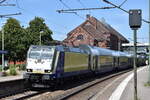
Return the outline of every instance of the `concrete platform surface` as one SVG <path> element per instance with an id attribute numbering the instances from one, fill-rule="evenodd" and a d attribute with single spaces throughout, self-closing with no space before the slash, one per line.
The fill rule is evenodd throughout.
<path id="1" fill-rule="evenodd" d="M 133 85 L 134 87 L 133 78 L 133 74 L 134 76 L 133 72 L 129 72 L 127 73 L 126 73 L 118 77 L 106 86 L 102 91 L 103 92 L 99 92 L 91 99 L 89 100 L 134 100 L 134 90 Z M 145 86 L 145 84 L 146 84 L 148 80 L 149 68 L 146 66 L 138 68 L 137 73 L 138 73 L 137 77 L 138 89 L 138 100 L 150 100 L 150 87 Z"/>
<path id="2" fill-rule="evenodd" d="M 15 76 L 8 76 L 0 77 L 0 84 L 2 82 L 6 82 L 10 81 L 23 79 L 23 73 L 20 74 Z"/>
<path id="3" fill-rule="evenodd" d="M 138 96 L 138 100 L 150 100 L 150 85 L 149 87 L 144 85 L 147 83 L 148 79 L 149 71 L 149 67 L 147 67 L 145 68 L 138 73 L 137 78 L 137 86 Z M 121 96 L 120 100 L 134 100 L 134 92 L 133 81 L 134 83 L 133 79 L 134 78 L 132 78 L 127 85 Z"/>

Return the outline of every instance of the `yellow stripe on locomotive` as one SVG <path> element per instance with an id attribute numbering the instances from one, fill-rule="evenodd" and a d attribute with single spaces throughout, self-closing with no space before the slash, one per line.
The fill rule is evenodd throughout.
<path id="1" fill-rule="evenodd" d="M 68 72 L 75 71 L 85 70 L 88 69 L 88 55 L 87 54 L 75 53 L 70 52 L 66 52 L 65 55 L 64 68 L 64 72 Z"/>

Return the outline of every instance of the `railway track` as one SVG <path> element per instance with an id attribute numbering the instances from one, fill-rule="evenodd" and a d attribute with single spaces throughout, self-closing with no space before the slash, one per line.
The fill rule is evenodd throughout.
<path id="1" fill-rule="evenodd" d="M 119 76 L 131 71 L 131 69 L 127 69 L 129 70 L 122 71 L 118 73 L 114 73 L 106 76 L 104 75 L 98 78 L 94 79 L 84 80 L 80 83 L 78 82 L 71 84 L 71 83 L 65 87 L 62 88 L 62 87 L 54 91 L 48 91 L 39 95 L 35 96 L 29 99 L 32 100 L 39 100 L 37 99 L 44 100 L 75 100 L 76 95 L 94 86 L 103 82 L 106 83 L 108 83 L 108 81 L 110 81 L 116 78 L 116 77 L 120 77 Z M 94 96 L 96 95 L 98 91 L 94 92 L 91 93 L 93 94 L 87 95 L 89 96 L 85 99 L 87 100 L 88 98 L 89 100 Z M 106 85 L 108 84 L 104 84 Z M 81 98 L 80 100 L 82 100 Z M 72 99 L 73 98 L 75 99 Z"/>
<path id="2" fill-rule="evenodd" d="M 87 80 L 88 79 L 81 81 L 81 80 L 76 82 L 72 82 L 71 84 L 71 82 L 68 84 L 63 85 L 55 90 L 49 89 L 39 89 L 35 90 L 25 89 L 22 92 L 18 93 L 17 92 L 13 94 L 13 93 L 10 95 L 8 95 L 4 98 L 0 98 L 2 99 L 9 100 L 13 100 L 11 99 L 16 100 L 25 99 L 36 100 L 40 99 L 41 100 L 67 100 L 65 99 L 72 100 L 69 98 L 75 97 L 75 95 L 76 95 L 87 89 L 88 89 L 98 84 L 106 81 L 110 79 L 112 79 L 121 75 L 130 71 L 132 70 L 130 69 L 116 73 L 114 73 L 107 75 L 103 75 L 97 78 L 93 79 L 92 78 Z M 87 97 L 89 100 L 94 96 L 98 93 L 97 92 L 93 92 L 93 94 L 92 94 Z"/>
<path id="3" fill-rule="evenodd" d="M 24 91 L 24 87 L 23 84 L 24 80 L 22 79 L 18 79 L 16 80 L 6 81 L 0 82 L 0 98 L 1 98 L 12 95 L 12 94 L 16 94 L 21 92 Z"/>
<path id="4" fill-rule="evenodd" d="M 10 95 L 4 98 L 0 98 L 3 100 L 22 100 L 27 99 L 33 97 L 37 95 L 39 95 L 47 91 L 43 90 L 41 91 L 33 90 L 29 90 L 31 89 L 27 90 L 26 90 L 22 92 Z"/>
<path id="5" fill-rule="evenodd" d="M 106 88 L 104 87 L 108 87 L 106 86 L 110 84 L 108 83 L 112 83 L 110 82 L 115 79 L 121 75 L 122 75 L 128 72 L 131 72 L 131 69 L 123 71 L 122 71 L 118 73 L 111 74 L 107 76 L 102 76 L 102 77 L 91 82 L 87 83 L 82 86 L 77 87 L 77 88 L 72 91 L 68 92 L 69 93 L 65 95 L 61 98 L 57 99 L 57 100 L 61 99 L 62 100 L 75 100 L 76 97 L 76 100 L 78 96 L 78 100 L 90 100 L 96 95 L 97 95 L 100 89 L 103 90 L 103 89 L 105 90 Z M 85 99 L 84 97 L 82 99 L 82 96 L 84 96 L 86 95 Z M 83 95 L 78 95 L 78 94 L 82 94 Z M 104 91 L 100 91 L 102 92 Z M 98 85 L 100 86 L 97 86 Z"/>
<path id="6" fill-rule="evenodd" d="M 0 99 L 5 100 L 14 100 L 14 99 L 16 100 L 28 98 L 39 94 L 44 92 L 47 90 L 41 90 L 43 91 L 39 90 L 30 90 L 32 89 L 26 86 L 24 86 L 24 81 L 26 80 L 22 79 L 16 79 L 18 80 L 14 80 L 8 81 L 0 82 Z"/>

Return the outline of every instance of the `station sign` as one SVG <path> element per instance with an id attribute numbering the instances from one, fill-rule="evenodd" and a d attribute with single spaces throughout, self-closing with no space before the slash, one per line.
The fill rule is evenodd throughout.
<path id="1" fill-rule="evenodd" d="M 9 52 L 7 51 L 0 50 L 0 54 L 7 54 Z"/>

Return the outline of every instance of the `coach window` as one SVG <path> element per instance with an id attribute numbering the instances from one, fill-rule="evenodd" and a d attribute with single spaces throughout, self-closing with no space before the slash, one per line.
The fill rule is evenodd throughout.
<path id="1" fill-rule="evenodd" d="M 83 40 L 83 35 L 78 35 L 76 39 L 79 40 Z"/>

